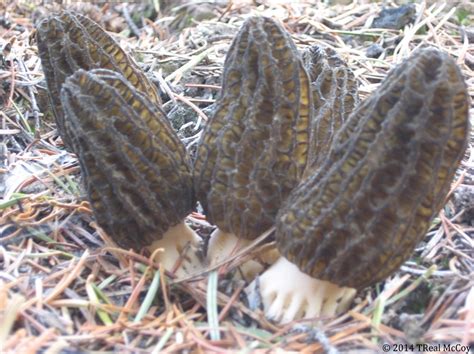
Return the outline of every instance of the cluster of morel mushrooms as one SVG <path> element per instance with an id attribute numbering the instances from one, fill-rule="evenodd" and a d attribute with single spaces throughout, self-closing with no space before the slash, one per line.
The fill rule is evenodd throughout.
<path id="1" fill-rule="evenodd" d="M 38 47 L 59 132 L 66 146 L 77 155 L 90 202 L 97 222 L 119 246 L 136 250 L 164 248 L 158 259 L 167 270 L 172 269 L 186 244 L 198 245 L 202 239 L 183 222 L 199 200 L 209 221 L 219 227 L 211 236 L 207 265 L 226 259 L 236 247 L 246 245 L 273 226 L 280 258 L 257 279 L 266 316 L 280 322 L 338 313 L 346 309 L 357 290 L 384 279 L 399 268 L 428 230 L 431 221 L 443 205 L 457 167 L 465 151 L 469 129 L 467 89 L 459 69 L 448 55 L 434 48 L 419 49 L 393 70 L 369 98 L 359 103 L 356 81 L 352 72 L 332 49 L 312 46 L 300 54 L 289 35 L 279 24 L 270 18 L 252 17 L 245 21 L 230 47 L 225 61 L 221 92 L 213 115 L 204 129 L 195 160 L 191 160 L 163 111 L 158 91 L 138 66 L 101 27 L 86 17 L 67 11 L 44 20 L 37 28 Z M 186 275 L 206 266 L 192 253 L 177 274 Z"/>

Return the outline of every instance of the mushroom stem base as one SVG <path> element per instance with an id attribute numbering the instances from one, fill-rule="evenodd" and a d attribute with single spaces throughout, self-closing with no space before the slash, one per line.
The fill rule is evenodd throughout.
<path id="1" fill-rule="evenodd" d="M 199 246 L 202 240 L 184 221 L 167 230 L 161 239 L 154 242 L 147 248 L 152 252 L 161 247 L 163 251 L 158 253 L 155 260 L 163 265 L 165 270 L 169 271 L 180 277 L 190 275 L 204 268 L 204 265 L 199 256 L 198 257 Z"/>
<path id="2" fill-rule="evenodd" d="M 211 235 L 210 238 L 207 256 L 209 265 L 216 265 L 228 259 L 253 242 L 253 240 L 248 240 L 239 238 L 234 234 L 225 232 L 217 228 Z M 240 267 L 240 273 L 244 279 L 249 282 L 255 278 L 257 274 L 263 271 L 263 264 L 255 260 L 250 260 L 243 263 Z"/>
<path id="3" fill-rule="evenodd" d="M 356 293 L 356 289 L 345 287 L 341 287 L 330 282 L 313 278 L 300 271 L 296 265 L 282 257 L 259 277 L 260 294 L 263 304 L 264 310 L 266 317 L 280 323 L 286 323 L 294 320 L 319 317 L 324 316 L 333 316 L 341 313 L 347 310 Z M 255 288 L 256 282 L 254 281 L 246 290 L 248 296 Z"/>

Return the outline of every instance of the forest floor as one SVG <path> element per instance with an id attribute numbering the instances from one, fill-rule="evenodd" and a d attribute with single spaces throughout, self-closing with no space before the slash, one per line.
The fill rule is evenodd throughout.
<path id="1" fill-rule="evenodd" d="M 232 38 L 248 15 L 263 15 L 278 19 L 291 35 L 299 50 L 316 43 L 333 47 L 347 62 L 358 80 L 362 100 L 375 90 L 390 69 L 421 45 L 432 45 L 449 53 L 457 62 L 465 77 L 472 103 L 474 96 L 474 19 L 470 5 L 417 4 L 391 29 L 372 26 L 383 9 L 380 3 L 359 1 L 346 5 L 324 5 L 317 1 L 285 2 L 184 3 L 173 8 L 154 1 L 147 5 L 111 3 L 107 4 L 43 4 L 39 1 L 6 1 L 0 3 L 0 349 L 1 353 L 76 353 L 98 351 L 145 353 L 208 353 L 339 352 L 424 351 L 418 344 L 450 344 L 461 350 L 474 340 L 474 142 L 472 138 L 452 186 L 449 199 L 410 259 L 390 278 L 359 293 L 348 312 L 336 317 L 278 325 L 265 319 L 261 310 L 250 311 L 243 290 L 247 285 L 232 278 L 242 262 L 261 250 L 261 245 L 254 247 L 249 255 L 239 255 L 217 271 L 202 274 L 184 282 L 175 282 L 145 255 L 116 248 L 98 228 L 82 187 L 79 164 L 74 154 L 67 152 L 58 136 L 46 92 L 46 87 L 35 40 L 35 25 L 50 12 L 66 8 L 85 14 L 101 24 L 139 64 L 161 91 L 165 110 L 186 146 L 192 151 L 219 91 L 224 58 Z M 208 237 L 213 228 L 197 210 L 186 220 L 202 237 Z M 446 352 L 445 347 L 434 347 L 429 352 Z M 471 126 L 474 111 L 471 105 Z"/>

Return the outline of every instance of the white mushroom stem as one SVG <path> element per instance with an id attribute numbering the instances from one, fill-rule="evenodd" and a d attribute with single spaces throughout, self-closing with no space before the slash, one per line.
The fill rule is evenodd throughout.
<path id="1" fill-rule="evenodd" d="M 313 318 L 323 316 L 332 316 L 346 311 L 356 294 L 356 290 L 352 288 L 341 287 L 330 282 L 313 278 L 300 271 L 297 266 L 282 257 L 259 277 L 260 285 L 260 292 L 266 317 L 280 323 L 287 323 L 294 320 L 300 319 Z M 251 284 L 247 289 L 250 291 L 255 288 L 255 284 Z"/>
<path id="2" fill-rule="evenodd" d="M 235 234 L 225 232 L 217 228 L 218 229 L 214 230 L 210 237 L 208 248 L 208 259 L 211 264 L 217 264 L 229 258 L 229 256 L 236 254 L 239 250 L 249 245 L 251 241 L 243 239 L 238 238 Z"/>
<path id="3" fill-rule="evenodd" d="M 225 232 L 219 229 L 217 229 L 211 234 L 208 248 L 207 257 L 209 265 L 212 266 L 227 260 L 232 256 L 236 254 L 241 250 L 251 244 L 255 240 L 248 240 L 239 238 L 234 234 Z M 262 272 L 264 268 L 261 262 L 254 260 L 250 260 L 243 263 L 240 267 L 241 274 L 246 281 L 250 281 L 255 278 L 258 273 Z M 271 256 L 272 252 L 266 252 L 258 258 L 265 263 L 272 264 Z"/>
<path id="4" fill-rule="evenodd" d="M 203 265 L 197 254 L 197 249 L 199 244 L 202 240 L 183 220 L 182 222 L 169 228 L 165 233 L 161 239 L 154 242 L 146 248 L 152 252 L 161 247 L 163 251 L 157 253 L 156 261 L 162 264 L 166 270 L 172 272 L 179 277 L 190 275 L 204 268 Z"/>

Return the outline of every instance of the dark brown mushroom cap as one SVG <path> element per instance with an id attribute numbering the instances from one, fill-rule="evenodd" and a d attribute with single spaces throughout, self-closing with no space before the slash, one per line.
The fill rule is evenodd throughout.
<path id="1" fill-rule="evenodd" d="M 311 111 L 309 79 L 291 39 L 282 27 L 270 18 L 252 17 L 244 23 L 229 49 L 224 66 L 223 85 L 215 113 L 206 126 L 198 150 L 194 170 L 194 186 L 199 200 L 202 204 L 209 220 L 222 230 L 249 239 L 256 237 L 272 225 L 281 203 L 301 178 L 307 159 Z"/>
<path id="2" fill-rule="evenodd" d="M 68 122 L 65 128 L 78 157 L 88 194 L 97 222 L 121 247 L 139 249 L 161 238 L 168 228 L 182 221 L 193 208 L 192 178 L 189 160 L 184 147 L 161 110 L 121 75 L 110 70 L 97 69 L 90 71 L 80 70 L 66 80 L 61 91 L 61 100 Z"/>
<path id="3" fill-rule="evenodd" d="M 304 180 L 290 196 L 277 217 L 276 236 L 279 250 L 286 258 L 312 277 L 330 281 L 341 286 L 361 288 L 386 278 L 404 262 L 427 231 L 431 221 L 443 204 L 456 170 L 465 151 L 469 129 L 468 111 L 469 99 L 464 81 L 455 61 L 446 54 L 435 49 L 420 49 L 390 73 L 373 95 L 359 106 L 336 136 L 328 155 L 323 164 Z"/>
<path id="4" fill-rule="evenodd" d="M 313 45 L 303 51 L 302 55 L 303 63 L 310 77 L 314 112 L 312 121 L 309 154 L 307 169 L 310 170 L 315 166 L 319 166 L 326 157 L 333 139 L 337 132 L 352 112 L 359 101 L 357 83 L 353 72 L 342 59 L 333 49 L 322 47 L 317 45 Z"/>
<path id="5" fill-rule="evenodd" d="M 49 97 L 58 127 L 58 130 L 66 145 L 70 147 L 69 138 L 65 132 L 64 125 L 68 123 L 65 121 L 60 99 L 60 92 L 65 79 L 79 69 L 88 70 L 98 68 L 109 69 L 120 73 L 139 91 L 145 93 L 156 105 L 161 105 L 159 95 L 155 87 L 132 59 L 124 51 L 111 36 L 106 33 L 100 26 L 91 20 L 79 14 L 65 11 L 58 15 L 54 15 L 44 20 L 38 25 L 36 37 L 40 56 L 48 88 Z"/>

